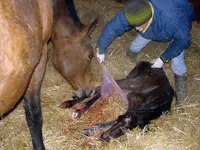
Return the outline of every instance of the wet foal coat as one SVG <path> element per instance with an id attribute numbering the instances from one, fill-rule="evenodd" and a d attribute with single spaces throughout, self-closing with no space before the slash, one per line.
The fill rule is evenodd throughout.
<path id="1" fill-rule="evenodd" d="M 162 69 L 157 69 L 151 68 L 152 63 L 148 62 L 139 62 L 129 74 L 126 78 L 116 81 L 119 86 L 124 92 L 128 100 L 128 109 L 126 113 L 120 116 L 116 120 L 106 123 L 98 124 L 96 127 L 92 128 L 85 129 L 85 135 L 92 135 L 95 131 L 100 130 L 109 126 L 113 126 L 107 131 L 101 135 L 101 140 L 109 142 L 111 137 L 116 138 L 124 134 L 127 129 L 133 130 L 132 129 L 138 126 L 142 128 L 146 125 L 153 119 L 157 118 L 164 112 L 169 111 L 174 96 L 174 92 L 170 84 L 166 75 Z M 100 97 L 100 86 L 96 91 L 96 95 L 90 101 L 85 103 L 85 106 L 81 110 L 85 109 L 84 111 L 89 108 L 92 104 L 94 102 Z M 78 113 L 83 115 L 80 112 Z"/>
<path id="2" fill-rule="evenodd" d="M 166 75 L 163 70 L 164 69 L 151 68 L 152 63 L 146 62 L 139 62 L 135 67 L 129 74 L 125 79 L 119 80 L 117 82 L 120 87 L 127 93 L 128 105 L 128 109 L 126 113 L 118 117 L 118 118 L 115 122 L 110 129 L 101 135 L 101 139 L 105 141 L 109 141 L 111 137 L 116 138 L 124 134 L 127 129 L 133 130 L 132 129 L 138 126 L 142 128 L 146 125 L 153 119 L 159 117 L 162 113 L 170 110 L 171 105 L 174 95 L 174 91 L 170 84 Z"/>

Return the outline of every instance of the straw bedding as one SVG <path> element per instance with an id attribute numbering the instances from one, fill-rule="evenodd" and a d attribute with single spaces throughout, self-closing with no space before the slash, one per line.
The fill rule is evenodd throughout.
<path id="1" fill-rule="evenodd" d="M 50 42 L 49 47 L 49 53 L 47 69 L 42 87 L 41 93 L 43 117 L 43 128 L 44 142 L 47 150 L 60 150 L 64 149 L 71 150 L 127 150 L 200 150 L 200 59 L 200 26 L 194 22 L 192 30 L 193 44 L 186 50 L 186 64 L 188 68 L 189 88 L 189 94 L 186 100 L 179 106 L 172 106 L 172 111 L 162 116 L 158 119 L 153 121 L 148 127 L 141 131 L 137 128 L 129 132 L 124 136 L 109 143 L 104 143 L 98 140 L 99 133 L 91 137 L 87 137 L 83 135 L 83 129 L 100 122 L 108 121 L 115 118 L 126 111 L 127 106 L 116 97 L 112 96 L 107 98 L 102 101 L 98 101 L 84 116 L 79 119 L 72 119 L 71 116 L 74 109 L 82 106 L 80 104 L 73 108 L 64 110 L 59 108 L 59 104 L 71 97 L 74 91 L 58 72 L 53 67 L 51 61 L 51 56 L 52 46 Z M 30 135 L 26 124 L 23 106 L 21 101 L 13 112 L 0 121 L 0 150 L 32 150 L 32 145 Z M 81 20 L 84 24 L 90 24 L 95 17 L 99 15 L 99 22 L 97 28 L 92 34 L 92 42 L 94 47 L 104 25 L 122 8 L 123 4 L 118 4 L 113 0 L 75 0 L 76 8 Z M 130 31 L 119 37 L 114 41 L 109 48 L 106 58 L 106 65 L 115 79 L 119 79 L 125 77 L 135 64 L 130 61 L 126 56 L 126 52 L 129 45 L 136 35 L 135 31 Z M 167 47 L 168 43 L 161 43 L 151 42 L 139 55 L 138 60 L 143 60 L 152 61 Z M 95 84 L 100 84 L 100 80 L 101 70 L 95 58 L 92 62 L 92 66 L 95 79 Z M 169 62 L 164 68 L 173 87 L 174 85 L 173 74 L 171 70 L 171 65 Z"/>

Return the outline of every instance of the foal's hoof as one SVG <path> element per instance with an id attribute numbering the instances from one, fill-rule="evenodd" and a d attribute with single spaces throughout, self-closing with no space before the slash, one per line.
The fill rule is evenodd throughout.
<path id="1" fill-rule="evenodd" d="M 111 136 L 107 135 L 107 133 L 102 133 L 100 137 L 100 140 L 104 142 L 110 142 L 110 137 Z"/>
<path id="2" fill-rule="evenodd" d="M 79 109 L 78 109 L 72 113 L 72 118 L 80 118 L 84 113 L 85 112 Z"/>
<path id="3" fill-rule="evenodd" d="M 61 103 L 59 107 L 63 109 L 70 108 L 72 107 L 70 102 L 69 101 L 65 101 L 67 102 L 63 102 L 62 105 Z"/>
<path id="4" fill-rule="evenodd" d="M 86 128 L 88 129 L 84 129 L 84 135 L 89 136 L 93 135 L 95 132 L 95 128 Z"/>

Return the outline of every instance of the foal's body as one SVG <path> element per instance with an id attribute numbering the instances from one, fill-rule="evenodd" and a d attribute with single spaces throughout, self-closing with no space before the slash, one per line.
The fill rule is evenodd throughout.
<path id="1" fill-rule="evenodd" d="M 124 134 L 124 129 L 132 129 L 138 126 L 142 128 L 149 123 L 149 121 L 158 117 L 164 112 L 169 111 L 174 96 L 174 92 L 170 84 L 166 75 L 162 69 L 155 69 L 151 68 L 152 63 L 146 62 L 139 62 L 126 78 L 116 81 L 119 86 L 126 94 L 128 101 L 128 109 L 125 114 L 120 116 L 115 120 L 105 124 L 101 124 L 94 128 L 89 128 L 85 130 L 85 135 L 90 135 L 97 130 L 107 127 L 112 124 L 112 126 L 108 131 L 101 135 L 101 139 L 105 141 L 109 141 L 111 137 L 116 138 Z M 91 107 L 93 103 L 101 97 L 100 92 L 100 88 L 99 86 L 96 90 L 94 97 L 90 101 L 86 102 L 82 108 L 75 111 L 76 117 L 80 117 L 83 113 Z"/>
<path id="2" fill-rule="evenodd" d="M 111 137 L 116 138 L 124 134 L 125 130 L 128 129 L 132 130 L 134 128 L 138 126 L 142 128 L 146 125 L 153 119 L 158 118 L 161 114 L 170 110 L 171 105 L 174 95 L 174 91 L 170 84 L 166 75 L 162 69 L 155 69 L 151 68 L 152 63 L 146 62 L 139 62 L 136 66 L 129 74 L 125 79 L 119 80 L 117 82 L 121 89 L 126 91 L 127 93 L 128 104 L 128 108 L 127 112 L 123 115 L 119 116 L 117 120 L 115 121 L 110 129 L 101 135 L 101 139 L 105 141 L 109 141 Z"/>

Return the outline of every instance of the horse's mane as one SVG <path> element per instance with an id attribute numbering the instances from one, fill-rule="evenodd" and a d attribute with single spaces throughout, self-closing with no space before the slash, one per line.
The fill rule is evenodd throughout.
<path id="1" fill-rule="evenodd" d="M 78 26 L 80 28 L 84 26 L 81 22 L 78 16 L 75 8 L 74 1 L 72 0 L 52 0 L 53 2 L 54 16 L 57 13 L 62 13 L 62 15 L 66 15 L 65 14 L 70 16 L 73 20 L 74 24 Z M 66 10 L 64 9 L 59 9 L 59 7 L 62 7 L 65 6 L 67 10 L 68 11 L 60 12 L 60 10 L 64 11 L 62 10 Z"/>

